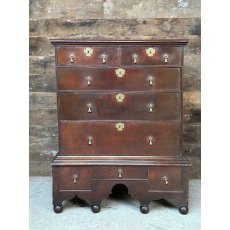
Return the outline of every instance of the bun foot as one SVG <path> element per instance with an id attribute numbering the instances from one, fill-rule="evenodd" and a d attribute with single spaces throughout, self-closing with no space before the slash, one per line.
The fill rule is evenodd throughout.
<path id="1" fill-rule="evenodd" d="M 99 213 L 101 208 L 100 205 L 92 205 L 91 208 L 92 212 L 95 213 Z"/>
<path id="2" fill-rule="evenodd" d="M 188 207 L 186 206 L 181 206 L 180 208 L 179 206 L 179 211 L 182 215 L 186 215 L 188 212 Z"/>
<path id="3" fill-rule="evenodd" d="M 146 214 L 149 212 L 149 206 L 140 206 L 140 209 L 141 213 Z"/>
<path id="4" fill-rule="evenodd" d="M 61 205 L 56 205 L 58 206 L 54 206 L 53 209 L 55 213 L 61 213 L 63 210 L 63 206 Z"/>

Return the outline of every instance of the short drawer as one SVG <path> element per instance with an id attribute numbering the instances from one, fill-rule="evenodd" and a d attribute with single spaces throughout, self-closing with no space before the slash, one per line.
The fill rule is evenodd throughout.
<path id="1" fill-rule="evenodd" d="M 142 155 L 150 156 L 175 155 L 179 154 L 180 142 L 180 122 L 158 122 L 126 121 L 60 121 L 60 154 L 65 155 L 70 155 L 111 156 L 144 156 Z"/>
<path id="2" fill-rule="evenodd" d="M 57 68 L 58 84 L 58 90 L 61 91 L 79 90 L 83 91 L 90 90 L 114 90 L 137 91 L 167 91 L 176 92 L 180 91 L 180 68 L 169 68 L 161 67 L 163 68 L 151 67 L 137 67 L 109 68 L 83 67 L 78 66 L 67 68 L 61 67 Z"/>
<path id="3" fill-rule="evenodd" d="M 180 66 L 182 63 L 182 47 L 162 46 L 155 46 L 151 47 L 143 46 L 129 46 L 127 47 L 123 47 L 121 50 L 121 64 L 124 65 L 175 65 Z"/>
<path id="4" fill-rule="evenodd" d="M 148 167 L 142 166 L 94 166 L 93 169 L 93 179 L 110 179 L 114 180 L 123 179 L 125 180 L 130 179 L 148 179 Z"/>
<path id="5" fill-rule="evenodd" d="M 92 167 L 88 166 L 83 166 L 85 167 L 79 166 L 61 166 L 59 170 L 59 190 L 91 190 L 92 169 Z"/>
<path id="6" fill-rule="evenodd" d="M 71 47 L 67 46 L 69 47 L 61 47 L 57 48 L 57 63 L 60 65 L 68 65 L 72 66 L 79 65 L 118 65 L 119 63 L 118 48 L 116 47 L 77 47 L 75 46 Z"/>
<path id="7" fill-rule="evenodd" d="M 107 120 L 117 120 L 121 119 L 126 120 L 180 120 L 180 114 L 181 98 L 180 93 L 157 93 L 155 94 L 151 92 L 112 92 L 94 93 L 59 93 L 59 118 L 62 120 L 96 120 L 100 119 Z"/>
<path id="8" fill-rule="evenodd" d="M 159 191 L 157 190 L 168 191 L 176 191 L 181 190 L 181 167 L 174 167 L 168 166 L 170 167 L 163 167 L 157 166 L 155 167 L 150 167 L 149 170 L 149 190 L 154 190 Z"/>

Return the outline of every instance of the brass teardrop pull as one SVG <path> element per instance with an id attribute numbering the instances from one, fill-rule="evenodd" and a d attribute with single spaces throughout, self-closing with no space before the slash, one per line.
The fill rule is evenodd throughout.
<path id="1" fill-rule="evenodd" d="M 164 176 L 163 179 L 165 185 L 168 185 L 169 181 L 168 183 L 168 177 L 166 176 Z"/>
<path id="2" fill-rule="evenodd" d="M 72 54 L 70 57 L 70 63 L 74 63 L 74 56 Z"/>
<path id="3" fill-rule="evenodd" d="M 133 63 L 136 64 L 137 63 L 138 55 L 137 54 L 133 54 L 132 59 L 133 57 Z"/>
<path id="4" fill-rule="evenodd" d="M 92 145 L 93 139 L 92 137 L 88 137 L 88 145 Z"/>
<path id="5" fill-rule="evenodd" d="M 118 169 L 118 178 L 122 178 L 123 169 L 122 171 L 122 169 Z"/>
<path id="6" fill-rule="evenodd" d="M 149 137 L 148 140 L 149 145 L 152 146 L 153 144 L 153 137 Z"/>
<path id="7" fill-rule="evenodd" d="M 91 85 L 91 81 L 89 77 L 87 80 L 87 85 L 90 86 Z"/>
<path id="8" fill-rule="evenodd" d="M 148 139 L 148 145 L 151 146 L 154 144 L 155 144 L 156 140 L 156 138 L 152 136 L 149 136 Z"/>
<path id="9" fill-rule="evenodd" d="M 149 104 L 149 113 L 152 113 L 153 112 L 154 104 Z"/>
<path id="10" fill-rule="evenodd" d="M 79 176 L 77 175 L 73 175 L 72 179 L 73 181 L 73 183 L 77 183 L 77 181 L 79 178 Z"/>
<path id="11" fill-rule="evenodd" d="M 90 104 L 87 105 L 88 109 L 88 113 L 92 113 L 92 105 Z"/>
<path id="12" fill-rule="evenodd" d="M 164 54 L 163 57 L 165 63 L 169 62 L 168 61 L 168 54 Z"/>
<path id="13" fill-rule="evenodd" d="M 107 61 L 107 57 L 109 57 L 105 54 L 103 54 L 101 55 L 102 61 L 102 62 L 104 65 Z"/>
<path id="14" fill-rule="evenodd" d="M 147 80 L 149 84 L 149 86 L 153 86 L 154 83 L 155 85 L 155 78 L 154 77 L 150 75 L 150 76 L 147 77 Z"/>

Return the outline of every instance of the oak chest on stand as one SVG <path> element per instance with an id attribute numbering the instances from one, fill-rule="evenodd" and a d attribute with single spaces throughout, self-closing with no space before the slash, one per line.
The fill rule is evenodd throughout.
<path id="1" fill-rule="evenodd" d="M 107 198 L 115 185 L 121 184 L 127 187 L 129 194 L 140 202 L 140 211 L 148 214 L 150 201 L 163 198 L 179 209 L 180 213 L 184 214 L 188 213 L 188 171 L 190 164 L 181 152 L 182 134 L 182 100 L 183 50 L 188 40 L 117 41 L 89 41 L 67 40 L 51 40 L 55 47 L 56 55 L 57 93 L 59 138 L 59 152 L 55 157 L 52 163 L 53 181 L 53 203 L 55 212 L 60 213 L 63 209 L 62 202 L 76 196 L 89 202 L 93 212 L 99 212 L 102 199 Z"/>

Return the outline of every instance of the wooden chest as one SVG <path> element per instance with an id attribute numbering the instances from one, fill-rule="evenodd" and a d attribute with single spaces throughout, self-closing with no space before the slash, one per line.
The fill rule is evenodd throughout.
<path id="1" fill-rule="evenodd" d="M 142 213 L 148 213 L 150 201 L 163 198 L 175 206 L 179 208 L 180 213 L 184 214 L 188 213 L 188 168 L 190 164 L 181 152 L 182 105 L 183 50 L 188 41 L 184 40 L 123 41 L 88 41 L 66 40 L 51 40 L 55 47 L 56 55 L 57 95 L 59 134 L 59 152 L 52 162 L 53 180 L 53 203 L 55 212 L 59 213 L 63 210 L 62 201 L 77 196 L 90 202 L 93 212 L 99 212 L 101 201 L 109 195 L 114 187 L 119 184 L 126 186 L 130 195 L 140 201 L 140 209 Z"/>

